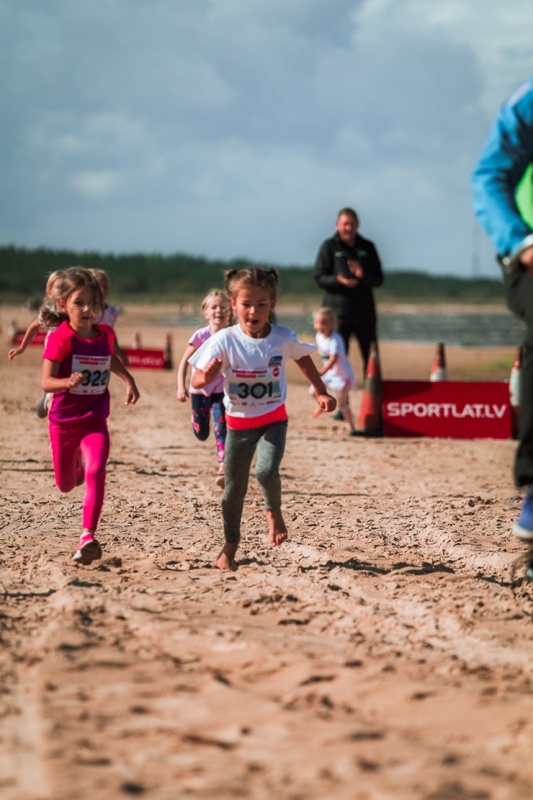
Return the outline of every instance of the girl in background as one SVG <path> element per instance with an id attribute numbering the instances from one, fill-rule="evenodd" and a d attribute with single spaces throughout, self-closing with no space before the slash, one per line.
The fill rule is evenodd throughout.
<path id="1" fill-rule="evenodd" d="M 219 376 L 211 383 L 200 389 L 190 386 L 188 391 L 186 385 L 189 359 L 204 342 L 214 334 L 231 324 L 232 318 L 229 297 L 223 292 L 213 288 L 203 300 L 201 307 L 204 316 L 209 324 L 195 331 L 191 337 L 178 367 L 177 378 L 177 401 L 186 402 L 190 391 L 192 411 L 192 430 L 197 439 L 204 441 L 208 438 L 210 430 L 210 416 L 212 414 L 218 466 L 216 485 L 224 489 L 224 455 L 226 435 L 226 425 L 223 401 L 223 377 Z"/>
<path id="2" fill-rule="evenodd" d="M 281 511 L 281 483 L 279 469 L 284 451 L 288 419 L 285 404 L 287 389 L 285 371 L 287 360 L 293 358 L 314 389 L 319 406 L 325 411 L 334 411 L 336 400 L 329 395 L 309 353 L 315 349 L 313 345 L 300 343 L 294 330 L 269 322 L 277 300 L 278 270 L 257 268 L 230 271 L 225 272 L 227 294 L 238 323 L 211 336 L 189 359 L 195 369 L 190 380 L 194 388 L 201 389 L 213 382 L 220 373 L 224 379 L 224 403 L 226 411 L 227 434 L 225 457 L 225 487 L 222 503 L 225 544 L 214 565 L 223 570 L 232 569 L 240 538 L 241 519 L 252 460 L 257 451 L 256 477 L 263 492 L 271 546 L 280 546 L 287 538 L 287 530 Z"/>
<path id="3" fill-rule="evenodd" d="M 61 321 L 58 327 L 49 333 L 43 354 L 42 390 L 53 394 L 49 415 L 49 429 L 55 480 L 60 491 L 68 492 L 85 482 L 85 491 L 82 506 L 82 529 L 74 557 L 75 563 L 86 565 L 101 557 L 102 551 L 95 535 L 104 499 L 106 468 L 109 452 L 109 437 L 107 422 L 110 406 L 108 383 L 111 371 L 116 374 L 126 383 L 126 404 L 135 404 L 139 397 L 135 381 L 114 352 L 114 334 L 110 326 L 95 322 L 104 311 L 104 299 L 99 283 L 90 271 L 81 267 L 70 267 L 63 272 L 58 286 L 56 304 Z"/>
<path id="4" fill-rule="evenodd" d="M 61 270 L 56 270 L 49 275 L 45 289 L 45 296 L 38 317 L 32 321 L 26 330 L 20 344 L 8 352 L 8 356 L 9 360 L 13 360 L 16 356 L 22 354 L 32 341 L 39 330 L 46 328 L 48 337 L 49 333 L 59 324 L 61 320 L 56 307 L 57 292 L 63 273 Z M 35 409 L 36 414 L 40 418 L 46 418 L 51 400 L 51 396 L 45 392 Z"/>
<path id="5" fill-rule="evenodd" d="M 349 403 L 349 395 L 350 389 L 355 388 L 355 376 L 351 363 L 347 357 L 343 337 L 335 330 L 336 319 L 332 310 L 327 307 L 321 307 L 313 316 L 318 352 L 323 362 L 320 374 L 327 388 L 334 392 L 337 400 L 338 408 L 342 415 L 348 434 L 352 436 L 356 435 L 353 418 Z M 317 406 L 312 413 L 312 417 L 318 417 L 322 412 L 321 408 Z"/>
<path id="6" fill-rule="evenodd" d="M 122 311 L 119 307 L 109 304 L 107 300 L 110 290 L 110 280 L 108 274 L 104 269 L 90 269 L 91 273 L 95 276 L 101 288 L 104 300 L 104 311 L 102 317 L 96 321 L 108 325 L 113 329 L 116 322 Z M 119 345 L 115 333 L 115 342 L 114 346 L 116 354 L 126 367 L 129 365 L 129 360 Z"/>

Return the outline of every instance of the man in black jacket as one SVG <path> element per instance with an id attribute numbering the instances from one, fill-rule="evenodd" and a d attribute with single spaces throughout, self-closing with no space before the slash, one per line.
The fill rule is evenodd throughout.
<path id="1" fill-rule="evenodd" d="M 377 341 L 377 318 L 372 288 L 380 286 L 383 282 L 383 276 L 381 264 L 377 251 L 373 243 L 358 234 L 359 220 L 355 211 L 350 208 L 342 208 L 337 215 L 336 234 L 322 243 L 317 256 L 314 269 L 314 277 L 319 287 L 324 290 L 323 305 L 332 309 L 337 317 L 338 330 L 344 340 L 347 354 L 349 347 L 349 341 L 352 334 L 357 338 L 366 373 L 371 341 Z"/>

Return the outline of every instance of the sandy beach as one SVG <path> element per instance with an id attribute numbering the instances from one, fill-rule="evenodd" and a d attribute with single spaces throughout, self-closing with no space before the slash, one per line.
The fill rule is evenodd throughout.
<path id="1" fill-rule="evenodd" d="M 513 565 L 526 549 L 509 532 L 522 502 L 510 479 L 516 443 L 510 440 L 372 439 L 347 437 L 342 425 L 325 416 L 312 420 L 313 401 L 297 368 L 289 369 L 289 434 L 282 475 L 289 540 L 280 548 L 269 548 L 261 495 L 253 476 L 246 501 L 237 570 L 223 574 L 211 565 L 222 544 L 220 503 L 213 438 L 199 444 L 190 431 L 189 407 L 175 402 L 176 371 L 135 371 L 142 398 L 136 407 L 124 407 L 122 382 L 112 379 L 111 450 L 105 503 L 99 531 L 104 557 L 89 567 L 76 567 L 71 560 L 79 529 L 82 489 L 61 496 L 54 485 L 46 423 L 31 411 L 40 397 L 40 347 L 31 347 L 12 363 L 7 358 L 10 319 L 27 325 L 31 312 L 5 307 L 1 310 L 0 391 L 2 432 L 0 574 L 0 796 L 5 800 L 112 800 L 137 796 L 153 800 L 250 798 L 261 800 L 529 800 L 533 795 L 533 625 L 526 588 L 513 585 Z M 514 355 L 512 348 L 447 348 L 449 378 L 502 380 L 508 377 Z M 153 324 L 157 309 L 128 308 L 115 329 L 123 347 L 140 331 L 144 346 L 162 347 L 166 333 L 172 334 L 175 367 L 192 329 L 166 330 Z M 435 347 L 384 342 L 380 349 L 384 378 L 428 378 Z M 352 359 L 361 384 L 360 363 L 353 347 Z M 352 405 L 356 412 L 362 397 L 358 387 Z"/>

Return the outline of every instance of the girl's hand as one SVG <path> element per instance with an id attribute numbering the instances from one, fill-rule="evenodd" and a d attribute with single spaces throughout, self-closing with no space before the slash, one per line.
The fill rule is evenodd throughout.
<path id="1" fill-rule="evenodd" d="M 140 397 L 140 394 L 134 381 L 131 383 L 127 383 L 126 396 L 125 401 L 125 405 L 135 404 Z"/>
<path id="2" fill-rule="evenodd" d="M 178 401 L 181 402 L 186 402 L 189 396 L 188 390 L 184 387 L 182 388 L 178 388 L 176 396 Z"/>
<path id="3" fill-rule="evenodd" d="M 14 357 L 24 352 L 19 346 L 10 350 L 8 353 L 8 359 L 12 361 Z"/>
<path id="4" fill-rule="evenodd" d="M 317 394 L 316 397 L 317 402 L 321 410 L 326 412 L 330 412 L 334 411 L 337 405 L 336 399 L 328 394 Z"/>
<path id="5" fill-rule="evenodd" d="M 218 375 L 220 371 L 222 364 L 222 360 L 214 358 L 206 367 L 205 370 L 203 370 L 207 384 L 211 383 Z"/>
<path id="6" fill-rule="evenodd" d="M 65 384 L 65 388 L 70 389 L 75 387 L 80 384 L 83 380 L 83 374 L 80 372 L 75 372 L 70 375 L 66 380 Z"/>

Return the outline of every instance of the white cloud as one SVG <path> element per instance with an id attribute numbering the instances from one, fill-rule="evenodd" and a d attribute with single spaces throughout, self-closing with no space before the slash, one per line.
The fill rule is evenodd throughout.
<path id="1" fill-rule="evenodd" d="M 72 186 L 83 196 L 91 200 L 96 200 L 105 199 L 111 197 L 115 194 L 120 182 L 120 175 L 115 171 L 107 170 L 101 171 L 81 171 L 73 174 L 71 178 Z"/>
<path id="2" fill-rule="evenodd" d="M 424 38 L 440 33 L 456 43 L 467 46 L 476 58 L 484 81 L 483 100 L 489 113 L 494 113 L 503 100 L 521 80 L 529 77 L 533 69 L 533 60 L 531 42 L 531 32 L 533 25 L 533 11 L 530 0 L 516 0 L 504 6 L 494 0 L 482 3 L 464 2 L 460 0 L 440 0 L 433 2 L 421 0 L 367 0 L 359 16 L 362 27 L 367 35 L 372 27 L 379 32 L 395 33 L 399 37 L 413 33 Z"/>
<path id="3" fill-rule="evenodd" d="M 82 0 L 74 5 L 52 0 L 29 6 L 6 0 L 0 6 L 0 88 L 9 112 L 1 123 L 5 155 L 0 170 L 1 239 L 21 244 L 113 250 L 188 251 L 222 259 L 242 255 L 272 263 L 311 263 L 321 240 L 332 231 L 336 210 L 347 203 L 356 206 L 363 220 L 363 232 L 375 239 L 388 268 L 410 266 L 438 271 L 470 272 L 473 220 L 470 204 L 469 174 L 493 114 L 508 93 L 533 71 L 530 37 L 532 14 L 530 0 L 518 0 L 504 10 L 493 0 L 481 4 L 419 0 L 253 0 Z M 482 269 L 497 275 L 490 250 Z"/>

